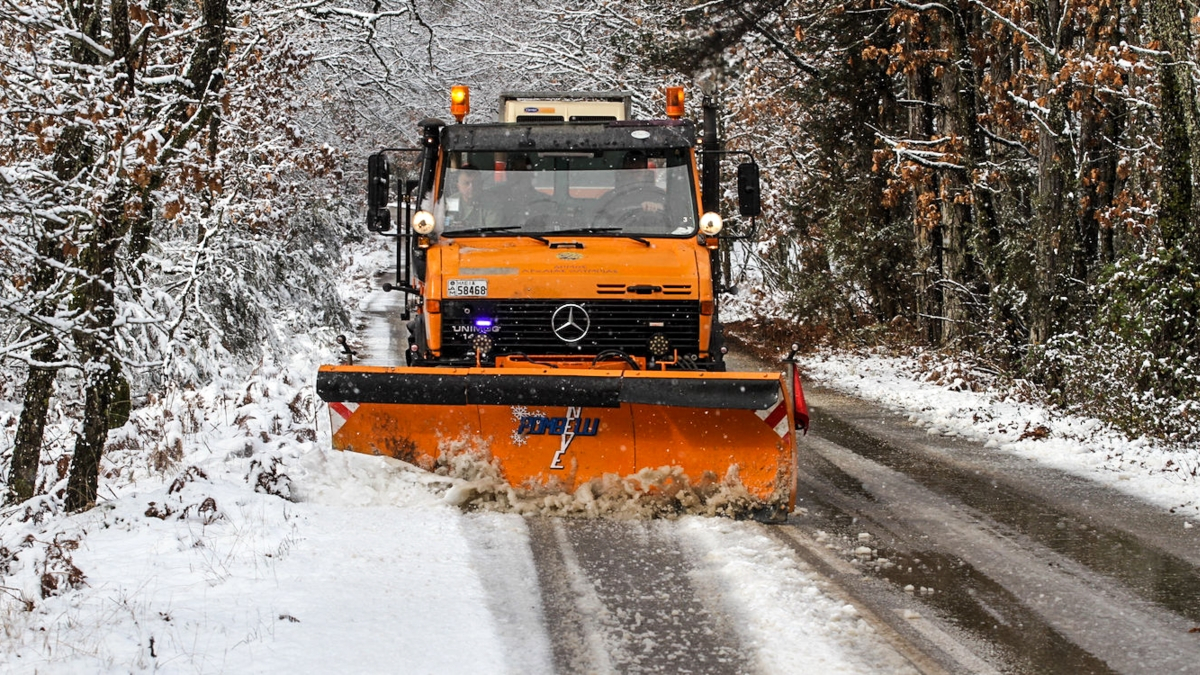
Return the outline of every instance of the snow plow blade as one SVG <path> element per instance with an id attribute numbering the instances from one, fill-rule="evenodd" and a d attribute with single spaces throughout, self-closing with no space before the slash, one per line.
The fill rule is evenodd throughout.
<path id="1" fill-rule="evenodd" d="M 784 519 L 793 506 L 795 473 L 794 398 L 781 374 L 536 368 L 429 368 L 350 366 L 322 366 L 317 377 L 317 394 L 329 404 L 334 449 L 393 457 L 432 471 L 458 453 L 475 453 L 498 466 L 507 485 L 528 494 L 573 493 L 583 486 L 617 478 L 634 480 L 643 486 L 655 476 L 671 476 L 666 484 L 650 486 L 647 492 L 687 490 L 703 499 L 716 495 L 728 502 L 731 492 L 745 498 L 733 514 L 768 520 Z"/>

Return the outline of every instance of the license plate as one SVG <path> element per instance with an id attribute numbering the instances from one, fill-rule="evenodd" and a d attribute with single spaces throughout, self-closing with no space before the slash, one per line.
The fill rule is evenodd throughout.
<path id="1" fill-rule="evenodd" d="M 481 280 L 461 279 L 449 279 L 448 284 L 447 295 L 450 297 L 485 297 L 488 293 L 488 283 L 486 279 Z"/>

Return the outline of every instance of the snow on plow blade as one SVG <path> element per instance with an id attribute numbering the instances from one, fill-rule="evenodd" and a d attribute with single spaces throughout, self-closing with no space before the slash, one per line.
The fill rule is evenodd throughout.
<path id="1" fill-rule="evenodd" d="M 646 482 L 648 473 L 671 476 L 671 484 L 651 487 L 649 491 L 679 489 L 678 482 L 702 499 L 718 494 L 728 503 L 731 489 L 746 498 L 737 506 L 719 512 L 769 519 L 783 518 L 792 508 L 795 466 L 792 400 L 780 374 L 612 370 L 457 368 L 453 369 L 353 366 L 322 366 L 317 376 L 317 394 L 329 404 L 334 449 L 393 457 L 430 470 L 447 462 L 447 453 L 476 452 L 495 462 L 508 486 L 532 493 L 575 493 L 579 488 L 620 477 Z"/>

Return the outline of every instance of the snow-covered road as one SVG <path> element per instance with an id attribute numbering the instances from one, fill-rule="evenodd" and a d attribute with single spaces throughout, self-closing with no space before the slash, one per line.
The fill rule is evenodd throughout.
<path id="1" fill-rule="evenodd" d="M 809 487 L 824 480 L 823 466 L 834 465 L 831 522 L 823 537 L 817 509 L 797 512 L 787 528 L 697 516 L 668 521 L 574 522 L 462 511 L 454 505 L 452 480 L 420 472 L 393 460 L 331 452 L 326 411 L 313 399 L 312 376 L 332 345 L 309 345 L 301 335 L 293 362 L 265 360 L 248 380 L 218 381 L 201 390 L 166 390 L 110 439 L 97 509 L 66 517 L 45 497 L 0 514 L 0 671 L 16 673 L 269 672 L 550 673 L 584 669 L 615 672 L 903 673 L 987 661 L 986 643 L 975 653 L 935 624 L 924 634 L 937 636 L 951 661 L 931 663 L 917 659 L 893 625 L 928 627 L 942 610 L 931 600 L 971 596 L 934 587 L 908 595 L 892 579 L 864 576 L 861 570 L 888 569 L 879 559 L 886 527 L 863 531 L 855 517 L 882 524 L 910 511 L 908 522 L 955 523 L 957 535 L 976 527 L 990 538 L 1013 526 L 970 501 L 970 492 L 990 492 L 988 484 L 958 492 L 916 479 L 888 460 L 888 442 L 869 452 L 832 434 L 802 441 L 802 456 L 822 460 L 805 468 Z M 942 451 L 946 465 L 958 465 L 976 451 L 1032 467 L 1051 465 L 1074 475 L 1068 480 L 1037 471 L 1012 476 L 1071 500 L 1076 485 L 1099 483 L 1127 493 L 1100 506 L 1110 522 L 1125 517 L 1150 549 L 1197 545 L 1200 499 L 1194 472 L 1200 453 L 1122 439 L 1100 425 L 969 390 L 896 357 L 839 354 L 809 359 L 804 365 L 813 379 L 884 405 L 917 437 L 961 443 Z M 1053 664 L 1055 644 L 1083 645 L 1086 654 L 1122 649 L 1132 639 L 1117 632 L 1086 634 L 1086 621 L 1092 608 L 1060 604 L 1054 588 L 1045 588 L 1046 606 L 1024 605 L 1025 616 L 1052 627 L 1058 639 L 1038 644 Z M 1068 551 L 1029 557 L 991 573 L 993 586 L 1063 576 L 1086 589 L 1093 580 Z M 1009 562 L 987 549 L 932 555 L 954 539 L 902 526 L 930 539 L 924 551 L 894 545 L 893 570 L 904 560 L 920 575 L 935 560 L 979 570 Z M 1172 664 L 1198 649 L 1196 637 L 1175 620 L 1151 618 L 1147 664 Z M 370 359 L 394 349 L 395 327 L 366 320 L 355 345 Z M 861 600 L 880 585 L 903 602 L 882 622 Z M 394 317 L 389 298 L 366 292 L 359 317 Z M 1130 610 L 1164 602 L 1126 579 Z M 1025 574 L 1048 560 L 1077 566 L 1037 575 Z M 940 514 L 925 507 L 948 499 L 959 502 Z M 1063 529 L 1094 533 L 1062 518 Z M 379 259 L 366 259 L 358 265 L 377 270 Z M 878 407 L 864 422 L 878 427 Z M 1140 523 L 1161 522 L 1161 533 Z"/>
<path id="2" fill-rule="evenodd" d="M 819 577 L 755 523 L 691 517 L 676 521 L 584 523 L 531 520 L 508 514 L 465 514 L 438 498 L 445 485 L 392 460 L 329 452 L 311 446 L 283 456 L 281 468 L 295 487 L 295 502 L 255 491 L 244 481 L 245 458 L 210 456 L 175 485 L 130 490 L 96 509 L 45 528 L 6 517 L 6 546 L 23 529 L 37 539 L 63 543 L 63 556 L 86 577 L 76 589 L 42 599 L 35 588 L 20 589 L 37 600 L 31 612 L 8 606 L 2 663 L 5 672 L 272 672 L 553 673 L 583 657 L 593 672 L 912 673 L 912 669 L 846 603 L 824 593 Z M 533 541 L 537 532 L 558 532 L 550 549 L 565 575 L 565 596 L 547 598 L 547 546 Z M 51 560 L 12 578 L 38 584 L 38 570 L 63 568 Z M 573 644 L 562 628 L 580 627 Z M 24 547 L 32 564 L 38 547 Z"/>
<path id="3" fill-rule="evenodd" d="M 921 629 L 924 619 L 935 619 L 936 631 L 956 635 L 949 653 L 969 645 L 997 672 L 1101 672 L 1142 673 L 1191 672 L 1200 661 L 1200 641 L 1188 638 L 1200 615 L 1200 541 L 1173 516 L 1105 487 L 982 445 L 931 436 L 899 416 L 826 391 L 813 391 L 814 430 L 800 459 L 799 509 L 789 523 L 802 531 L 811 544 L 802 553 L 822 554 L 823 571 L 881 615 L 916 613 L 923 621 L 893 622 Z M 942 644 L 920 645 L 935 656 Z"/>
<path id="4" fill-rule="evenodd" d="M 312 377 L 330 348 L 297 341 L 297 358 L 289 363 L 264 362 L 248 382 L 218 381 L 201 391 L 166 391 L 157 405 L 136 412 L 131 426 L 166 430 L 161 442 L 145 448 L 140 436 L 117 434 L 107 457 L 99 507 L 67 518 L 39 503 L 0 512 L 0 624 L 0 670 L 11 672 L 394 673 L 561 672 L 582 655 L 597 672 L 683 672 L 696 663 L 651 621 L 656 598 L 681 591 L 658 586 L 663 579 L 687 580 L 693 590 L 680 607 L 701 607 L 708 618 L 668 617 L 659 626 L 701 626 L 721 633 L 712 653 L 728 670 L 770 673 L 911 672 L 911 668 L 846 601 L 828 593 L 809 567 L 755 523 L 699 518 L 627 525 L 625 537 L 667 549 L 654 559 L 656 577 L 621 579 L 628 552 L 583 541 L 580 529 L 549 525 L 563 534 L 548 548 L 545 527 L 508 514 L 464 513 L 454 505 L 450 480 L 417 471 L 394 460 L 331 452 L 325 407 L 313 398 Z M 354 346 L 367 361 L 394 362 L 398 294 L 362 288 Z M 576 615 L 581 649 L 573 651 L 562 618 Z M 385 250 L 356 262 L 361 271 L 379 269 Z M 554 595 L 554 570 L 566 571 L 567 591 Z M 663 560 L 675 561 L 677 569 L 660 569 Z"/>

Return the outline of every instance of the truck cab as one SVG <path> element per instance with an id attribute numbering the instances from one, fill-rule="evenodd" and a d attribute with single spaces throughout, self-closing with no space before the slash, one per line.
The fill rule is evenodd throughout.
<path id="1" fill-rule="evenodd" d="M 417 211 L 412 217 L 411 277 L 407 286 L 416 296 L 407 362 L 414 366 L 556 367 L 707 370 L 724 371 L 721 330 L 717 314 L 719 283 L 715 276 L 721 217 L 712 211 L 702 213 L 701 165 L 694 122 L 681 118 L 682 109 L 664 119 L 631 120 L 629 94 L 606 92 L 565 97 L 560 94 L 507 94 L 501 97 L 501 123 L 445 125 L 437 119 L 423 122 L 423 155 Z M 746 193 L 756 201 L 757 186 Z"/>

